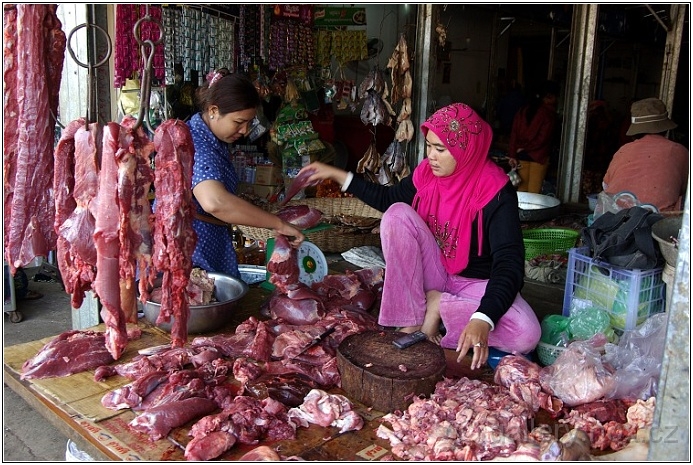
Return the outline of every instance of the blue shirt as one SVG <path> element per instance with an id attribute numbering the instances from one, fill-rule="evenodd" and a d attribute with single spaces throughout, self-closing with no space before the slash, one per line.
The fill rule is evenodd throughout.
<path id="1" fill-rule="evenodd" d="M 192 183 L 192 189 L 201 182 L 207 180 L 213 180 L 221 182 L 228 192 L 237 193 L 238 176 L 231 161 L 228 144 L 217 138 L 202 119 L 200 113 L 196 113 L 187 123 L 191 131 L 195 151 L 194 156 Z M 192 224 L 198 238 L 192 259 L 194 267 L 199 267 L 210 272 L 216 272 L 228 274 L 240 278 L 236 253 L 233 245 L 231 231 L 225 226 L 212 224 L 201 220 L 195 219 Z M 194 200 L 196 211 L 201 214 L 209 216 L 202 208 L 196 200 Z"/>

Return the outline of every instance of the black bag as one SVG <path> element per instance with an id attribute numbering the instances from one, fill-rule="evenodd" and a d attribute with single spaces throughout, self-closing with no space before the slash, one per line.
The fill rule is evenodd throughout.
<path id="1" fill-rule="evenodd" d="M 585 246 L 589 246 L 592 258 L 610 263 L 622 268 L 647 270 L 657 268 L 663 264 L 663 257 L 659 248 L 651 234 L 651 226 L 664 217 L 650 210 L 636 206 L 613 213 L 607 212 L 598 217 L 592 224 L 582 230 L 582 240 Z"/>

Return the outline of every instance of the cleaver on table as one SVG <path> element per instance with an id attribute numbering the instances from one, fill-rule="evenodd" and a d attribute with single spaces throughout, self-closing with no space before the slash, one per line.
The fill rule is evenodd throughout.
<path id="1" fill-rule="evenodd" d="M 295 356 L 299 356 L 303 354 L 311 348 L 315 346 L 335 331 L 335 325 L 327 328 L 324 332 L 317 336 L 304 348 Z"/>

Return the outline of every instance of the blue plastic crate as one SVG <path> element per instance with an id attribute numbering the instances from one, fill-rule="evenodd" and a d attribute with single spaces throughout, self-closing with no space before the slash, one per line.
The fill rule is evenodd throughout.
<path id="1" fill-rule="evenodd" d="M 589 247 L 569 249 L 569 258 L 563 305 L 563 316 L 570 316 L 572 310 L 578 308 L 593 307 L 609 312 L 612 327 L 619 332 L 635 328 L 653 314 L 663 312 L 665 308 L 665 284 L 662 278 L 663 267 L 647 270 L 634 270 L 617 267 L 606 262 L 596 260 L 589 257 Z"/>

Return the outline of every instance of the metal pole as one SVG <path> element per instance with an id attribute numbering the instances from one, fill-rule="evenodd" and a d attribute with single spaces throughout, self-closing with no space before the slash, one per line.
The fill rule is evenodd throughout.
<path id="1" fill-rule="evenodd" d="M 419 62 L 415 62 L 413 79 L 414 83 L 413 100 L 417 104 L 413 110 L 412 120 L 416 128 L 425 121 L 429 114 L 428 104 L 434 85 L 432 77 L 434 74 L 432 69 L 435 64 L 435 57 L 432 49 L 435 42 L 433 35 L 434 27 L 434 15 L 436 4 L 420 4 L 417 10 L 416 45 L 416 56 L 421 58 Z M 419 131 L 415 131 L 416 135 L 415 144 L 416 160 L 410 160 L 410 166 L 416 166 L 423 160 L 425 152 L 425 142 Z"/>
<path id="2" fill-rule="evenodd" d="M 681 50 L 681 45 L 685 22 L 687 4 L 672 4 L 670 15 L 672 19 L 672 27 L 667 29 L 667 35 L 665 47 L 660 93 L 660 98 L 666 105 L 671 115 L 673 106 L 677 75 Z M 658 20 L 659 18 L 655 15 Z"/>
<path id="3" fill-rule="evenodd" d="M 679 251 L 674 278 L 674 285 L 669 312 L 667 332 L 652 427 L 650 433 L 648 460 L 665 462 L 682 461 L 690 462 L 690 348 L 691 343 L 690 328 L 690 216 L 690 195 L 686 195 L 686 199 L 679 238 Z M 686 191 L 690 193 L 690 177 Z"/>
<path id="4" fill-rule="evenodd" d="M 567 80 L 566 86 L 564 90 L 565 98 L 565 106 L 560 151 L 558 189 L 559 198 L 565 203 L 578 203 L 581 189 L 581 177 L 584 155 L 585 136 L 587 124 L 587 110 L 590 98 L 594 50 L 597 28 L 598 4 L 576 4 L 573 8 L 573 15 L 570 38 L 571 38 Z"/>

